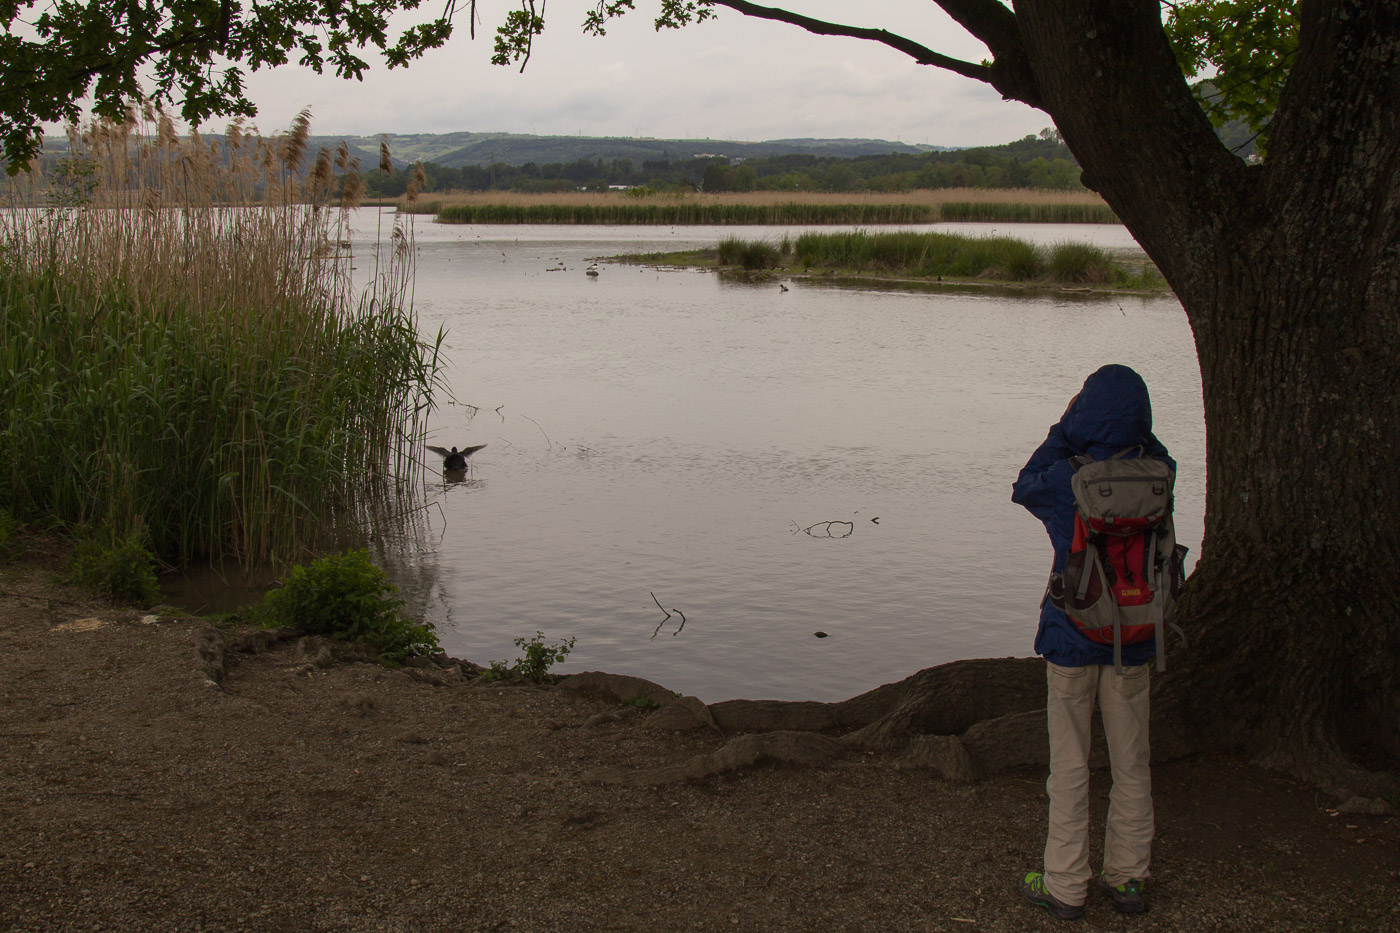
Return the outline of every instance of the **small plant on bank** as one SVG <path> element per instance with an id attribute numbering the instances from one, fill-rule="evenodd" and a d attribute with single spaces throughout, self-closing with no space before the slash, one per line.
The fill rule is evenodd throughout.
<path id="1" fill-rule="evenodd" d="M 145 608 L 157 602 L 160 596 L 155 570 L 155 558 L 144 545 L 140 536 L 134 533 L 110 545 L 105 545 L 95 540 L 81 541 L 74 549 L 71 560 L 71 575 L 77 583 L 119 602 Z"/>
<path id="2" fill-rule="evenodd" d="M 438 638 L 431 624 L 410 622 L 401 615 L 402 601 L 393 596 L 397 589 L 388 582 L 382 569 L 373 564 L 366 550 L 358 549 L 323 557 L 303 566 L 294 567 L 279 587 L 269 592 L 252 613 L 253 620 L 267 628 L 287 627 L 305 634 L 350 641 L 368 647 L 383 662 L 396 664 L 411 656 L 439 652 Z"/>
<path id="3" fill-rule="evenodd" d="M 514 643 L 524 654 L 509 666 L 506 661 L 492 661 L 489 668 L 483 675 L 485 680 L 498 680 L 519 678 L 537 682 L 552 682 L 555 678 L 549 671 L 554 665 L 563 661 L 575 646 L 576 638 L 560 640 L 552 644 L 546 643 L 542 632 L 537 631 L 534 637 L 527 639 L 523 637 L 514 639 Z"/>
<path id="4" fill-rule="evenodd" d="M 23 551 L 23 542 L 20 535 L 20 525 L 9 510 L 0 509 L 0 561 L 6 561 L 19 557 Z"/>

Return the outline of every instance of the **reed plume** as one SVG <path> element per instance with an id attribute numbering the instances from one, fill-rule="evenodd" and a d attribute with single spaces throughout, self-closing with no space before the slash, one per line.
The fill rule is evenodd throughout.
<path id="1" fill-rule="evenodd" d="M 281 138 L 281 159 L 285 167 L 293 174 L 299 173 L 309 144 L 310 128 L 310 111 L 304 108 L 293 121 L 289 132 Z"/>

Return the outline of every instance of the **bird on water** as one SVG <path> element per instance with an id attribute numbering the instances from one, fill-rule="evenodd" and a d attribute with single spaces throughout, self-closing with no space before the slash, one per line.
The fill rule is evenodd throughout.
<path id="1" fill-rule="evenodd" d="M 483 444 L 464 448 L 460 450 L 454 446 L 450 450 L 440 447 L 427 445 L 427 449 L 443 457 L 444 461 L 443 468 L 448 471 L 458 471 L 465 470 L 467 466 L 467 459 L 487 445 Z"/>

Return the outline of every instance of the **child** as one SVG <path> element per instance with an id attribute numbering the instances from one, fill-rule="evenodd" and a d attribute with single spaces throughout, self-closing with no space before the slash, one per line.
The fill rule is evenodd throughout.
<path id="1" fill-rule="evenodd" d="M 1043 872 L 1026 873 L 1018 888 L 1025 899 L 1062 919 L 1081 918 L 1089 880 L 1088 805 L 1090 726 L 1097 697 L 1109 748 L 1113 784 L 1107 821 L 1103 868 L 1096 881 L 1120 913 L 1142 913 L 1154 826 L 1149 759 L 1149 664 L 1156 651 L 1152 640 L 1122 645 L 1122 674 L 1114 674 L 1113 647 L 1088 640 L 1065 614 L 1047 599 L 1042 606 L 1034 650 L 1047 660 L 1047 717 L 1050 743 L 1049 820 Z M 1054 550 L 1054 572 L 1063 571 L 1074 527 L 1075 502 L 1070 482 L 1075 469 L 1069 458 L 1084 454 L 1100 461 L 1129 448 L 1142 448 L 1126 455 L 1151 455 L 1176 466 L 1151 431 L 1151 410 L 1147 386 L 1135 371 L 1123 365 L 1106 365 L 1091 375 L 1023 469 L 1013 487 L 1012 501 L 1024 506 L 1044 523 Z"/>

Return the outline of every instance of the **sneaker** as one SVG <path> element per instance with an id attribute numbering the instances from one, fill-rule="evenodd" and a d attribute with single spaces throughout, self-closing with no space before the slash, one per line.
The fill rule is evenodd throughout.
<path id="1" fill-rule="evenodd" d="M 1059 900 L 1049 893 L 1044 884 L 1044 875 L 1040 872 L 1030 872 L 1025 875 L 1018 889 L 1021 896 L 1031 904 L 1045 908 L 1054 916 L 1061 919 L 1078 919 L 1083 917 L 1084 909 L 1082 905 L 1070 905 Z"/>
<path id="2" fill-rule="evenodd" d="M 1130 879 L 1117 886 L 1111 885 L 1107 882 L 1105 874 L 1101 872 L 1098 878 L 1098 886 L 1112 901 L 1116 910 L 1121 913 L 1128 914 L 1139 914 L 1144 912 L 1146 908 L 1143 893 L 1144 883 L 1137 879 Z"/>

